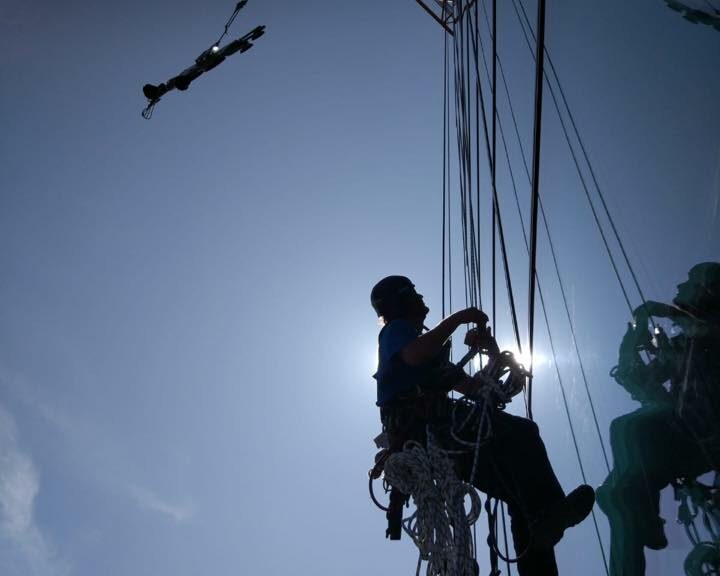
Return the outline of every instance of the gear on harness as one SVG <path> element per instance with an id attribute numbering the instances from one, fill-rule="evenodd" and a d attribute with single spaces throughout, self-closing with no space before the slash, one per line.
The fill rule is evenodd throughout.
<path id="1" fill-rule="evenodd" d="M 248 0 L 240 0 L 237 4 L 233 13 L 225 25 L 224 31 L 217 41 L 204 51 L 195 59 L 195 63 L 167 81 L 158 85 L 148 84 L 143 85 L 143 93 L 149 103 L 142 112 L 142 117 L 149 120 L 151 118 L 155 106 L 166 93 L 174 89 L 185 91 L 196 78 L 216 67 L 228 57 L 238 52 L 242 53 L 248 50 L 253 46 L 253 42 L 262 36 L 265 32 L 265 25 L 258 26 L 243 36 L 220 48 L 220 43 L 225 36 L 240 10 L 246 5 Z"/>
<path id="2" fill-rule="evenodd" d="M 477 467 L 478 449 L 492 434 L 491 413 L 506 406 L 523 388 L 528 374 L 510 352 L 501 352 L 489 331 L 476 329 L 469 332 L 464 342 L 471 348 L 457 365 L 446 362 L 453 369 L 463 373 L 463 367 L 478 353 L 486 354 L 489 362 L 473 377 L 477 383 L 477 395 L 456 401 L 447 398 L 448 389 L 421 391 L 382 411 L 383 431 L 374 441 L 380 450 L 376 456 L 375 465 L 369 473 L 369 487 L 371 496 L 376 505 L 385 511 L 388 522 L 386 537 L 397 541 L 404 530 L 413 540 L 420 551 L 420 561 L 428 561 L 428 574 L 445 574 L 476 575 L 479 569 L 474 557 L 470 528 L 481 514 L 480 496 L 472 485 L 458 478 L 453 459 L 454 454 L 474 452 L 472 478 Z M 373 492 L 373 481 L 384 475 L 384 490 L 390 493 L 389 505 L 385 507 L 377 501 Z M 465 430 L 478 429 L 474 442 L 462 441 L 458 435 Z M 403 508 L 412 497 L 416 509 L 408 518 L 402 519 Z M 466 513 L 464 506 L 466 496 L 471 500 L 470 510 Z M 458 423 L 457 411 L 468 412 Z M 442 430 L 452 421 L 449 432 Z M 449 348 L 444 351 L 449 359 Z"/>
<path id="3" fill-rule="evenodd" d="M 475 576 L 477 572 L 472 543 L 471 527 L 477 520 L 481 512 L 480 498 L 473 486 L 461 481 L 447 452 L 438 446 L 432 435 L 428 433 L 426 446 L 410 441 L 406 443 L 403 451 L 390 456 L 385 465 L 385 475 L 388 482 L 403 494 L 411 494 L 416 507 L 414 513 L 402 520 L 402 527 L 419 549 L 420 559 L 429 562 L 428 574 L 444 574 L 462 576 Z M 466 512 L 464 506 L 466 496 L 470 499 L 470 510 Z"/>

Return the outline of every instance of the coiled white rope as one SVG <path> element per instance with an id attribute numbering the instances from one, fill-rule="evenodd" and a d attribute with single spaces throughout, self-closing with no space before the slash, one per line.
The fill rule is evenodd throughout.
<path id="1" fill-rule="evenodd" d="M 403 528 L 419 549 L 419 558 L 416 576 L 420 573 L 422 561 L 428 561 L 426 576 L 475 576 L 477 572 L 471 528 L 480 516 L 482 507 L 479 494 L 472 485 L 459 479 L 448 451 L 441 449 L 428 427 L 427 434 L 427 449 L 414 440 L 406 442 L 402 451 L 391 455 L 384 464 L 385 480 L 403 493 L 412 496 L 416 509 L 414 513 L 402 521 Z M 473 450 L 474 454 L 470 482 L 476 477 L 480 449 L 492 436 L 492 415 L 497 408 L 501 409 L 523 389 L 527 373 L 508 351 L 493 357 L 485 368 L 473 377 L 481 383 L 474 397 L 455 402 L 452 418 L 451 436 L 461 445 Z M 476 438 L 471 442 L 461 439 L 458 435 L 474 418 L 477 429 Z M 459 427 L 455 420 L 455 411 L 462 404 L 470 409 Z M 470 511 L 465 511 L 465 496 L 470 498 Z"/>
<path id="2" fill-rule="evenodd" d="M 426 575 L 431 576 L 474 576 L 476 572 L 471 526 L 477 521 L 481 512 L 480 496 L 474 488 L 457 477 L 453 463 L 445 451 L 440 448 L 428 431 L 427 449 L 417 442 L 411 441 L 406 443 L 403 451 L 390 456 L 385 464 L 384 473 L 387 481 L 402 492 L 412 496 L 416 509 L 414 513 L 403 521 L 403 528 L 419 549 L 418 575 L 423 559 L 428 562 Z M 470 511 L 465 511 L 465 496 L 470 498 Z"/>

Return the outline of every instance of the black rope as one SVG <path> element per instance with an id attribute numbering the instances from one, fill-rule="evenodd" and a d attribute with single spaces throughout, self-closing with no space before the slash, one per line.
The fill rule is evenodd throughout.
<path id="1" fill-rule="evenodd" d="M 517 346 L 519 352 L 522 353 L 522 346 L 520 338 L 515 301 L 508 261 L 506 244 L 500 209 L 499 199 L 496 186 L 492 190 L 494 213 L 493 223 L 496 225 L 499 238 L 509 302 L 510 303 L 512 324 Z M 479 72 L 478 42 L 474 42 L 473 46 L 475 58 L 476 86 L 478 98 L 479 98 L 482 112 L 484 119 L 486 116 L 484 97 Z M 483 122 L 485 146 L 489 164 L 493 170 L 492 163 L 490 137 L 488 131 L 487 122 Z M 471 38 L 476 39 L 476 35 L 474 33 Z"/>
<path id="2" fill-rule="evenodd" d="M 446 182 L 446 210 L 447 266 L 447 281 L 448 311 L 452 312 L 453 308 L 452 269 L 452 240 L 451 198 L 450 189 L 451 191 L 450 148 L 449 142 L 450 134 L 450 107 L 449 97 L 445 99 L 444 121 L 445 130 L 444 141 L 444 161 L 447 165 Z M 448 35 L 443 33 L 444 39 L 444 71 L 445 75 L 444 80 L 446 94 L 449 95 L 450 75 L 448 63 L 449 62 Z M 443 14 L 445 15 L 446 6 L 443 2 Z M 444 307 L 446 302 L 443 302 L 443 317 L 445 317 Z"/>
<path id="3" fill-rule="evenodd" d="M 448 112 L 448 76 L 447 53 L 447 34 L 443 33 L 444 45 L 443 89 L 443 159 L 442 218 L 442 318 L 446 317 L 446 244 L 446 226 L 448 191 L 446 184 L 447 180 L 448 168 L 447 156 L 448 124 L 447 120 Z M 443 20 L 445 19 L 445 3 L 442 10 Z"/>
<path id="4" fill-rule="evenodd" d="M 545 230 L 548 240 L 550 250 L 570 330 L 584 385 L 590 406 L 608 473 L 610 468 L 604 441 L 599 427 L 593 399 L 590 390 L 583 360 L 580 351 L 574 324 L 570 310 L 564 283 L 561 276 L 556 252 L 543 203 L 541 197 L 539 204 Z M 510 174 L 521 224 L 524 230 L 524 224 L 517 194 L 517 189 L 513 171 L 509 161 L 509 153 L 501 119 L 498 116 L 498 123 Z M 508 85 L 504 82 L 505 90 L 523 162 L 529 183 L 531 183 L 531 179 L 515 116 L 513 112 L 512 101 Z M 489 77 L 488 67 L 482 42 L 480 42 L 486 75 Z M 498 60 L 498 64 L 501 71 L 501 75 L 504 79 L 502 61 Z M 489 17 L 486 10 L 485 16 L 486 24 L 490 29 Z M 525 241 L 527 250 L 527 238 Z"/>
<path id="5" fill-rule="evenodd" d="M 601 189 L 584 143 L 566 98 L 564 90 L 549 52 L 545 48 L 545 55 L 561 96 L 564 106 L 585 161 L 588 167 L 593 183 L 626 265 L 643 304 L 646 302 L 644 294 L 624 246 Z M 581 174 L 581 170 L 571 146 L 571 151 L 587 197 L 607 251 L 627 305 L 632 314 L 633 308 L 611 252 L 590 197 L 584 178 Z M 552 87 L 546 74 L 545 76 L 557 111 L 561 121 L 561 126 L 570 145 L 570 140 Z M 530 34 L 534 39 L 535 35 L 526 12 L 522 0 L 518 0 L 521 9 Z M 517 9 L 513 0 L 513 6 Z M 523 25 L 523 33 L 525 29 Z"/>
<path id="6" fill-rule="evenodd" d="M 529 372 L 527 384 L 528 392 L 528 417 L 532 420 L 532 388 L 533 378 L 532 374 L 534 335 L 535 287 L 537 250 L 537 229 L 539 194 L 540 161 L 542 122 L 544 43 L 545 19 L 545 0 L 538 0 L 536 57 L 535 99 L 534 112 L 532 178 L 530 237 L 529 281 L 528 290 L 529 299 L 528 310 L 528 316 Z"/>
<path id="7" fill-rule="evenodd" d="M 567 395 L 559 369 L 556 351 L 552 335 L 540 279 L 538 274 L 537 281 L 537 287 L 553 359 L 574 447 L 583 482 L 587 484 L 587 480 L 567 399 Z M 587 379 L 572 323 L 556 256 L 542 201 L 540 199 L 540 208 L 549 242 L 555 268 L 563 297 L 565 307 L 573 336 L 573 341 L 588 395 Z M 522 231 L 525 248 L 529 252 L 528 242 L 519 199 L 515 176 L 513 171 L 506 139 L 501 120 L 498 115 L 497 120 L 515 200 Z M 523 164 L 530 183 L 530 175 L 521 142 L 507 83 L 503 82 L 522 156 Z M 608 572 L 607 561 L 596 517 L 593 510 L 593 519 L 598 542 L 605 566 L 606 572 Z M 489 75 L 484 49 L 482 53 L 486 75 Z M 498 66 L 504 81 L 502 62 L 498 57 Z M 485 9 L 485 19 L 489 30 L 490 28 L 489 17 Z M 602 436 L 600 435 L 601 446 L 605 452 Z M 588 397 L 593 410 L 594 406 L 591 396 Z"/>
<path id="8" fill-rule="evenodd" d="M 224 26 L 224 30 L 222 34 L 214 44 L 214 46 L 219 46 L 221 42 L 227 34 L 231 25 L 232 25 L 240 10 L 244 7 L 248 0 L 240 0 L 237 4 L 232 14 Z"/>
<path id="9" fill-rule="evenodd" d="M 509 161 L 509 155 L 507 152 L 507 145 L 497 113 L 496 94 L 494 94 L 493 119 L 493 129 L 495 129 L 495 124 L 496 118 L 500 129 L 503 141 L 503 144 L 508 161 L 508 165 L 511 171 L 511 178 L 513 182 L 515 193 L 515 197 L 519 208 L 519 202 L 514 178 Z M 585 478 L 584 468 L 583 468 L 575 435 L 571 420 L 569 414 L 569 409 L 566 402 L 566 411 L 570 424 L 576 448 L 576 452 L 580 466 L 583 478 Z M 459 129 L 460 126 L 467 126 L 467 123 L 462 121 L 459 113 L 467 109 L 465 106 L 461 105 L 458 106 L 456 101 L 456 119 L 457 117 L 456 125 Z M 505 528 L 504 508 L 503 511 L 503 531 L 505 539 L 505 555 L 499 554 L 508 562 L 507 566 L 509 570 L 509 559 L 507 549 L 507 536 Z M 539 291 L 547 328 L 550 332 L 549 324 L 546 313 L 543 296 L 539 284 L 539 277 L 538 279 L 538 289 Z M 467 137 L 459 136 L 459 150 L 463 150 L 467 151 L 466 147 L 468 142 Z M 496 168 L 496 150 L 493 150 L 493 153 L 488 155 L 489 159 L 493 161 L 493 168 Z M 551 347 L 553 351 L 553 356 L 555 360 L 556 370 L 557 368 L 556 353 L 555 355 L 554 344 Z M 525 242 L 526 248 L 527 250 L 527 239 L 524 232 L 524 225 L 522 225 L 523 235 Z M 469 86 L 469 77 L 468 80 L 464 82 L 464 86 Z M 475 45 L 475 56 L 477 61 L 477 45 Z M 486 137 L 486 148 L 487 146 L 487 127 L 485 123 Z M 476 123 L 479 122 L 479 114 L 476 114 Z M 602 548 L 602 542 L 600 541 L 601 550 L 604 558 L 604 551 Z M 496 48 L 494 54 L 494 60 L 497 60 Z M 479 189 L 479 173 L 476 180 Z M 460 59 L 460 69 L 463 69 L 462 64 L 462 59 Z M 521 218 L 521 225 L 522 223 L 522 214 L 520 209 L 519 211 Z M 460 77 L 456 72 L 456 79 L 457 81 Z M 483 104 L 483 114 L 485 117 L 484 102 Z M 474 226 L 470 223 L 471 230 L 474 230 Z M 482 97 L 481 89 L 477 92 Z M 476 106 L 480 99 L 476 100 Z M 467 234 L 463 237 L 467 240 Z M 464 224 L 468 225 L 467 220 Z M 476 70 L 478 67 L 476 62 L 476 64 Z M 486 65 L 486 73 L 487 71 L 487 63 Z M 479 80 L 479 72 L 478 74 L 478 82 Z M 456 57 L 458 53 L 456 50 Z M 596 524 L 596 531 L 597 529 L 597 522 Z M 476 23 L 477 21 L 477 15 L 476 17 Z M 467 275 L 466 277 L 466 283 L 467 281 Z M 599 536 L 599 530 L 598 532 L 598 538 Z M 559 372 L 558 375 L 560 377 Z"/>
<path id="10" fill-rule="evenodd" d="M 557 360 L 557 354 L 552 334 L 546 305 L 539 274 L 537 278 L 537 288 L 544 320 L 546 326 L 551 354 L 555 368 L 559 386 L 575 452 L 583 483 L 588 484 L 587 478 L 582 460 L 574 425 L 572 421 L 567 395 Z M 521 207 L 515 178 L 510 158 L 506 140 L 502 124 L 498 118 L 500 133 L 516 204 L 523 234 L 523 239 L 526 250 L 529 254 L 528 238 L 525 230 Z M 594 511 L 592 512 L 598 542 L 607 573 L 608 571 L 606 555 Z M 566 310 L 570 310 L 565 300 Z M 580 369 L 585 379 L 584 369 Z M 578 358 L 582 367 L 582 358 Z M 557 263 L 555 259 L 556 269 L 557 271 Z"/>
<path id="11" fill-rule="evenodd" d="M 479 309 L 483 308 L 482 292 L 481 239 L 482 235 L 481 214 L 481 195 L 480 176 L 481 172 L 480 167 L 480 144 L 479 140 L 480 130 L 480 109 L 479 100 L 476 95 L 475 100 L 475 128 L 474 132 L 475 138 L 475 151 L 476 181 L 476 211 L 477 233 L 477 276 L 479 301 Z M 478 6 L 479 2 L 475 2 L 475 17 L 477 22 Z M 493 318 L 495 317 L 493 312 Z"/>
<path id="12" fill-rule="evenodd" d="M 469 266 L 468 257 L 467 238 L 468 234 L 467 223 L 466 192 L 467 172 L 464 141 L 465 133 L 464 127 L 465 81 L 462 73 L 464 68 L 461 49 L 463 41 L 463 35 L 462 20 L 458 29 L 457 23 L 455 28 L 454 49 L 455 101 L 455 121 L 458 159 L 460 174 L 459 182 L 461 207 L 460 207 L 463 248 L 463 265 L 465 297 L 466 304 L 469 300 L 468 287 L 468 270 Z"/>

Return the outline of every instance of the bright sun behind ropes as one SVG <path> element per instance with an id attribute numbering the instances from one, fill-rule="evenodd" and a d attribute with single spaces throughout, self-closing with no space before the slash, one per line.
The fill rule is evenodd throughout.
<path id="1" fill-rule="evenodd" d="M 518 362 L 527 368 L 530 366 L 530 355 L 526 352 L 521 354 L 517 353 L 515 347 L 510 345 L 502 346 L 501 344 L 500 349 L 503 351 L 507 350 L 512 352 Z M 552 364 L 551 359 L 541 352 L 542 351 L 535 350 L 533 354 L 533 368 L 536 369 L 542 366 L 551 366 Z M 474 372 L 481 368 L 479 356 L 475 356 L 472 361 L 472 366 Z"/>

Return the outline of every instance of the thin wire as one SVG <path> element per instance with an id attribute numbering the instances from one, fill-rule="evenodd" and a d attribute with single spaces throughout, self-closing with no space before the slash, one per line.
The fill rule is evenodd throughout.
<path id="1" fill-rule="evenodd" d="M 493 199 L 493 205 L 496 213 L 493 222 L 497 224 L 497 230 L 500 242 L 507 291 L 511 309 L 512 322 L 518 351 L 522 354 L 522 345 L 519 332 L 515 302 L 509 268 L 506 245 L 500 210 L 499 200 L 496 187 L 492 189 Z M 473 46 L 475 59 L 476 87 L 481 106 L 483 117 L 486 117 L 485 107 L 482 86 L 480 82 L 479 67 L 478 42 L 475 42 Z M 491 147 L 487 124 L 486 121 L 483 125 L 487 157 L 492 169 Z M 475 40 L 475 33 L 471 37 Z"/>
<path id="2" fill-rule="evenodd" d="M 467 177 L 464 139 L 465 135 L 464 123 L 465 84 L 462 72 L 464 68 L 461 49 L 463 41 L 463 34 L 462 21 L 460 21 L 459 34 L 454 35 L 454 67 L 456 87 L 455 94 L 455 120 L 460 176 L 459 180 L 461 205 L 461 220 L 463 247 L 463 265 L 465 296 L 465 302 L 469 303 L 468 284 L 468 267 L 469 269 L 467 242 L 468 231 L 467 226 L 466 191 Z M 458 32 L 457 25 L 455 31 Z"/>
<path id="3" fill-rule="evenodd" d="M 596 175 L 573 115 L 566 98 L 565 93 L 553 62 L 546 48 L 545 53 L 552 73 L 557 85 L 567 114 L 587 165 L 595 188 L 626 265 L 630 273 L 643 305 L 646 301 L 643 291 L 639 283 L 637 276 L 631 263 L 614 221 L 608 207 L 603 193 L 599 185 Z M 574 152 L 571 145 L 571 151 L 587 197 L 607 251 L 610 257 L 612 265 L 621 287 L 627 305 L 632 315 L 633 309 L 608 244 L 596 213 Z M 570 145 L 570 140 L 560 113 L 559 106 L 546 74 L 546 79 L 565 134 Z M 535 37 L 534 33 L 523 4 L 522 0 L 518 1 L 531 36 Z M 523 33 L 525 29 L 523 25 Z"/>
<path id="4" fill-rule="evenodd" d="M 447 136 L 448 124 L 447 120 L 448 108 L 448 84 L 447 45 L 447 34 L 443 33 L 444 45 L 443 91 L 443 173 L 442 177 L 443 181 L 442 198 L 442 317 L 446 318 L 446 232 L 447 200 L 448 190 L 446 185 L 448 168 L 447 161 Z M 442 13 L 444 21 L 445 13 L 445 3 L 443 3 Z"/>
<path id="5" fill-rule="evenodd" d="M 481 241 L 482 233 L 480 208 L 481 204 L 480 169 L 480 144 L 479 140 L 480 130 L 480 107 L 479 100 L 476 94 L 475 99 L 475 152 L 476 174 L 476 209 L 477 213 L 476 218 L 478 231 L 477 232 L 477 248 L 478 252 L 477 256 L 478 260 L 477 265 L 477 275 L 479 302 L 480 309 L 483 308 L 482 292 L 481 259 Z M 475 18 L 477 22 L 478 6 L 479 2 L 475 2 Z M 493 309 L 493 322 L 495 318 L 495 314 Z"/>
<path id="6" fill-rule="evenodd" d="M 491 171 L 491 187 L 494 192 L 496 189 L 496 123 L 495 119 L 497 112 L 496 85 L 494 76 L 491 83 L 492 95 L 492 108 L 493 112 L 492 125 L 492 153 L 491 151 L 492 162 L 490 167 Z M 495 219 L 499 217 L 498 211 L 495 202 L 493 202 L 493 318 L 496 319 L 495 308 L 496 301 L 495 292 L 495 256 L 496 252 L 495 241 L 496 226 L 495 225 Z M 476 13 L 476 32 L 479 37 L 479 20 L 477 10 Z M 495 39 L 497 36 L 493 35 L 493 50 L 495 55 L 497 52 L 497 45 Z M 496 9 L 496 0 L 493 0 L 493 16 L 495 19 Z M 493 335 L 497 335 L 495 325 L 493 328 Z M 476 48 L 476 60 L 477 58 L 477 46 Z"/>
<path id="7" fill-rule="evenodd" d="M 528 311 L 529 374 L 527 382 L 528 394 L 528 418 L 532 419 L 532 389 L 533 377 L 532 373 L 533 361 L 534 330 L 535 294 L 536 262 L 537 258 L 537 229 L 539 194 L 540 160 L 542 126 L 543 80 L 545 17 L 546 0 L 539 0 L 537 14 L 536 71 L 533 140 L 532 173 L 532 187 L 530 237 L 529 280 L 528 291 L 529 298 Z"/>
<path id="8" fill-rule="evenodd" d="M 610 470 L 606 447 L 600 429 L 594 403 L 589 387 L 587 375 L 578 342 L 575 328 L 570 311 L 565 287 L 560 273 L 557 255 L 543 203 L 540 198 L 539 206 L 553 261 L 554 267 L 559 285 L 570 330 L 584 385 L 593 417 L 596 430 L 603 454 L 607 470 Z M 528 167 L 525 153 L 520 136 L 515 115 L 511 114 L 513 123 L 528 181 L 531 184 L 531 178 Z M 498 124 L 506 155 L 509 163 L 509 154 L 502 123 L 498 116 Z M 484 47 L 482 41 L 480 44 L 485 72 L 489 80 L 488 66 Z M 504 82 L 505 91 L 511 113 L 513 109 L 509 86 Z M 516 203 L 518 203 L 514 174 L 509 165 L 511 179 L 516 197 Z M 489 17 L 486 9 L 485 14 L 486 26 L 490 29 Z M 504 77 L 502 62 L 499 58 L 498 65 L 501 71 L 501 77 Z M 521 223 L 524 229 L 522 210 L 518 207 Z M 552 87 L 549 86 L 552 95 Z"/>
<path id="9" fill-rule="evenodd" d="M 219 46 L 221 42 L 227 34 L 230 27 L 233 23 L 239 12 L 244 7 L 248 0 L 240 0 L 237 4 L 232 14 L 224 26 L 224 30 L 222 34 L 219 38 L 214 44 L 214 46 Z"/>
<path id="10" fill-rule="evenodd" d="M 575 451 L 583 482 L 587 484 L 587 480 L 570 412 L 567 396 L 557 361 L 557 357 L 540 280 L 538 275 L 537 286 L 553 359 L 566 413 Z M 571 319 L 557 260 L 543 206 L 541 200 L 540 208 L 549 242 L 555 268 L 563 295 L 563 299 L 573 337 L 573 341 L 584 381 L 587 382 L 582 359 L 574 332 L 574 327 Z M 501 120 L 498 116 L 497 120 L 515 200 L 526 250 L 530 252 L 515 178 L 511 162 L 506 139 Z M 600 549 L 606 571 L 608 572 L 607 560 L 596 518 L 593 511 L 593 519 Z M 530 176 L 521 142 L 517 125 L 515 125 L 515 132 L 519 142 L 526 173 L 530 182 Z M 486 75 L 489 77 L 487 62 L 482 43 L 480 43 Z M 508 102 L 512 111 L 512 102 L 507 84 L 504 82 L 505 90 Z M 485 9 L 486 24 L 490 30 L 489 17 Z M 502 62 L 498 57 L 498 65 L 503 76 Z M 604 449 L 602 442 L 602 436 L 600 436 L 601 445 Z M 512 118 L 515 123 L 515 117 L 513 113 Z M 592 397 L 589 398 L 592 407 Z"/>

